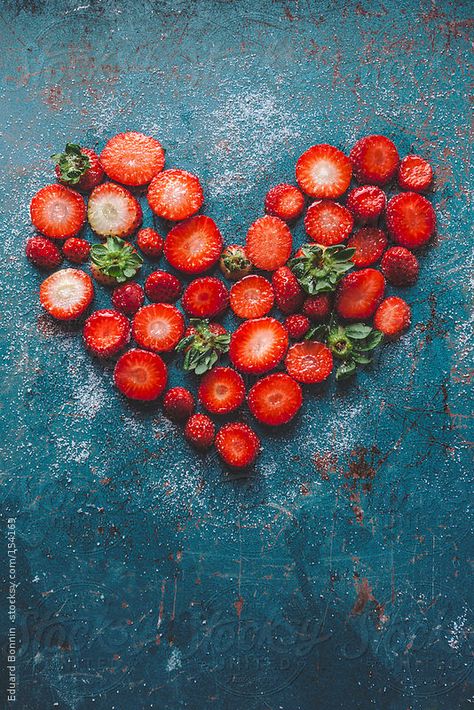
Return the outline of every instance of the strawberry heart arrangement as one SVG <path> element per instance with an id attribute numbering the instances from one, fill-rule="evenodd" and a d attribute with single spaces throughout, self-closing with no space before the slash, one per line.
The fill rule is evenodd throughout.
<path id="1" fill-rule="evenodd" d="M 260 440 L 251 427 L 234 417 L 245 404 L 258 422 L 271 427 L 285 425 L 296 415 L 303 402 L 302 386 L 324 382 L 335 368 L 336 380 L 352 376 L 360 365 L 371 363 L 371 351 L 385 339 L 395 338 L 410 325 L 410 307 L 401 297 L 384 297 L 386 281 L 395 286 L 411 286 L 418 278 L 419 264 L 414 252 L 428 243 L 436 228 L 434 208 L 422 193 L 429 190 L 434 176 L 430 164 L 417 154 L 401 159 L 393 142 L 382 135 L 370 135 L 358 140 L 348 156 L 329 144 L 313 145 L 296 161 L 296 185 L 278 184 L 267 192 L 264 214 L 249 227 L 245 245 L 226 245 L 214 220 L 199 213 L 205 197 L 198 177 L 182 169 L 164 169 L 164 150 L 156 139 L 134 131 L 111 137 L 99 157 L 93 150 L 68 143 L 64 153 L 53 155 L 58 182 L 39 189 L 30 203 L 31 220 L 39 234 L 27 240 L 26 255 L 39 269 L 57 269 L 65 259 L 77 265 L 88 262 L 91 276 L 79 267 L 55 270 L 40 285 L 40 302 L 52 317 L 62 321 L 82 318 L 94 299 L 94 282 L 112 289 L 110 308 L 93 311 L 85 320 L 83 330 L 84 345 L 98 358 L 115 358 L 114 383 L 121 393 L 132 400 L 153 401 L 162 396 L 165 414 L 184 424 L 185 437 L 199 449 L 214 446 L 227 466 L 241 468 L 252 464 L 260 449 Z M 206 413 L 195 413 L 195 396 L 182 386 L 166 390 L 167 366 L 162 353 L 176 353 L 185 369 L 198 377 L 197 400 Z M 153 216 L 172 223 L 164 240 L 154 228 L 141 228 L 142 209 L 135 192 L 145 189 Z M 291 226 L 303 214 L 308 241 L 293 253 Z M 146 278 L 143 288 L 136 280 L 145 257 L 153 261 L 163 260 L 172 270 L 156 269 Z M 217 321 L 229 307 L 241 322 L 231 334 Z M 93 244 L 78 235 L 87 221 L 99 241 Z M 388 200 L 382 188 L 396 182 L 400 190 Z M 233 416 L 216 432 L 213 417 Z M 225 280 L 207 273 L 218 266 Z M 248 392 L 242 375 L 252 378 Z M 126 350 L 132 338 L 136 345 Z"/>

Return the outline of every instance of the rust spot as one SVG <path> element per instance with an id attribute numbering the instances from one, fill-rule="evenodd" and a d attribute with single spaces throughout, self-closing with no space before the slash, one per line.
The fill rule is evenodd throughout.
<path id="1" fill-rule="evenodd" d="M 240 619 L 241 614 L 244 603 L 244 599 L 243 598 L 239 596 L 239 597 L 234 603 L 234 607 L 235 607 L 238 618 Z"/>

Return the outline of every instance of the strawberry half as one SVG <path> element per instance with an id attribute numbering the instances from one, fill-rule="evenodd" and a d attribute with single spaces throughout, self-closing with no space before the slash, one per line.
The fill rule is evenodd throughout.
<path id="1" fill-rule="evenodd" d="M 136 314 L 133 321 L 133 336 L 138 345 L 144 348 L 158 352 L 165 352 L 173 350 L 183 335 L 184 329 L 184 320 L 182 314 L 176 307 L 169 304 L 159 303 L 143 306 Z"/>
<path id="2" fill-rule="evenodd" d="M 222 249 L 222 236 L 214 221 L 209 216 L 197 215 L 173 227 L 167 235 L 164 248 L 164 254 L 171 266 L 180 271 L 190 274 L 197 274 L 209 270 L 219 259 Z"/>
<path id="3" fill-rule="evenodd" d="M 100 156 L 101 164 L 110 179 L 129 186 L 141 186 L 149 183 L 163 168 L 165 161 L 164 151 L 158 140 L 138 132 L 127 132 L 118 134 L 107 142 Z"/>
<path id="4" fill-rule="evenodd" d="M 40 301 L 42 306 L 50 315 L 59 320 L 71 320 L 80 317 L 91 303 L 94 295 L 94 288 L 91 278 L 81 270 L 66 268 L 53 273 L 44 280 L 40 287 Z"/>
<path id="5" fill-rule="evenodd" d="M 274 300 L 274 292 L 272 286 L 268 280 L 261 276 L 255 275 L 250 275 L 245 277 L 233 285 L 230 291 L 230 307 L 237 316 L 244 319 L 251 319 L 263 317 L 270 311 L 273 306 Z"/>
<path id="6" fill-rule="evenodd" d="M 342 205 L 338 203 L 327 200 L 320 200 L 313 203 L 308 209 L 304 219 L 305 230 L 313 241 L 323 246 L 331 246 L 345 241 L 351 232 L 353 227 L 353 218 L 351 212 Z"/>
<path id="7" fill-rule="evenodd" d="M 284 314 L 290 314 L 300 309 L 303 303 L 305 296 L 304 292 L 299 283 L 296 277 L 288 266 L 282 266 L 275 271 L 272 277 L 272 284 L 275 295 L 275 299 L 278 307 Z"/>
<path id="8" fill-rule="evenodd" d="M 277 217 L 286 222 L 292 221 L 298 218 L 301 214 L 304 208 L 305 202 L 305 198 L 301 191 L 293 185 L 282 183 L 271 188 L 267 194 L 265 200 L 265 211 L 269 214 Z"/>
<path id="9" fill-rule="evenodd" d="M 86 320 L 83 331 L 83 338 L 88 349 L 98 357 L 109 357 L 117 353 L 124 348 L 130 339 L 130 324 L 127 318 L 122 314 L 117 311 L 109 309 L 104 309 L 93 312 Z"/>
<path id="10" fill-rule="evenodd" d="M 417 249 L 425 245 L 431 239 L 436 227 L 436 215 L 430 202 L 423 196 L 415 192 L 405 192 L 394 196 L 389 201 L 386 214 L 387 229 L 396 243 L 409 249 Z"/>
<path id="11" fill-rule="evenodd" d="M 229 295 L 226 287 L 223 282 L 214 277 L 203 277 L 195 280 L 190 283 L 185 290 L 182 299 L 182 305 L 185 311 L 191 316 L 197 318 L 214 318 L 223 312 L 227 307 L 229 299 Z"/>
<path id="12" fill-rule="evenodd" d="M 349 186 L 352 175 L 352 166 L 350 161 L 344 153 L 333 146 L 326 144 L 318 144 L 310 148 L 299 157 L 296 166 L 296 179 L 302 190 L 311 197 L 320 198 L 337 198 L 344 194 Z"/>
<path id="13" fill-rule="evenodd" d="M 401 189 L 416 192 L 426 192 L 430 187 L 433 180 L 433 171 L 431 165 L 421 157 L 416 155 L 407 155 L 401 162 L 398 169 L 398 183 Z"/>
<path id="14" fill-rule="evenodd" d="M 84 224 L 86 215 L 86 209 L 83 197 L 77 192 L 61 185 L 53 184 L 44 187 L 37 192 L 31 200 L 30 209 L 31 220 L 36 229 L 46 236 L 55 239 L 66 239 L 75 235 L 80 231 Z"/>
<path id="15" fill-rule="evenodd" d="M 340 283 L 337 291 L 335 307 L 338 314 L 344 318 L 354 320 L 362 320 L 370 318 L 374 313 L 384 294 L 385 286 L 385 280 L 382 274 L 377 270 L 368 268 L 362 270 L 350 273 L 345 276 Z"/>
<path id="16" fill-rule="evenodd" d="M 249 409 L 255 418 L 262 423 L 267 425 L 276 426 L 288 423 L 297 413 L 301 407 L 303 400 L 302 390 L 299 384 L 286 373 L 273 373 L 258 381 L 249 391 L 248 400 Z"/>
<path id="17" fill-rule="evenodd" d="M 150 207 L 157 216 L 172 221 L 184 220 L 195 214 L 203 204 L 204 198 L 202 188 L 198 178 L 190 172 L 176 169 L 171 169 L 163 172 L 153 179 L 149 187 L 147 197 Z"/>
<path id="18" fill-rule="evenodd" d="M 396 297 L 389 297 L 382 302 L 377 309 L 374 318 L 374 327 L 388 337 L 398 337 L 405 329 L 409 327 L 411 319 L 411 311 L 409 306 L 403 299 Z"/>
<path id="19" fill-rule="evenodd" d="M 116 236 L 122 238 L 130 236 L 139 225 L 142 219 L 142 211 L 139 202 L 129 191 L 119 185 L 112 183 L 104 183 L 94 188 L 90 196 L 88 206 L 88 221 L 93 231 L 100 237 Z"/>
<path id="20" fill-rule="evenodd" d="M 258 437 L 249 426 L 243 423 L 235 422 L 224 425 L 216 436 L 215 444 L 217 451 L 224 462 L 228 465 L 235 468 L 244 468 L 249 466 L 255 461 L 260 449 L 260 441 Z"/>
<path id="21" fill-rule="evenodd" d="M 377 262 L 381 257 L 387 245 L 387 237 L 383 230 L 375 228 L 366 228 L 358 229 L 349 239 L 346 246 L 356 249 L 351 259 L 355 266 L 360 268 L 369 266 Z"/>
<path id="22" fill-rule="evenodd" d="M 198 392 L 198 397 L 203 406 L 210 412 L 214 414 L 227 414 L 238 408 L 243 402 L 245 398 L 245 386 L 241 375 L 229 367 L 216 367 L 204 375 L 201 381 Z"/>
<path id="23" fill-rule="evenodd" d="M 167 380 L 167 367 L 159 355 L 139 349 L 131 349 L 120 357 L 114 369 L 114 383 L 121 393 L 131 399 L 142 401 L 151 401 L 159 397 L 165 388 Z"/>
<path id="24" fill-rule="evenodd" d="M 53 155 L 52 158 L 55 162 L 55 172 L 59 181 L 63 184 L 69 186 L 73 186 L 77 189 L 86 192 L 92 189 L 102 182 L 104 175 L 104 171 L 100 163 L 99 158 L 93 150 L 86 148 L 81 148 L 78 144 L 67 143 L 64 152 Z"/>
<path id="25" fill-rule="evenodd" d="M 282 324 L 274 318 L 268 317 L 254 320 L 244 321 L 231 336 L 229 354 L 230 358 L 235 367 L 242 372 L 250 374 L 261 374 L 274 368 L 284 356 L 288 346 L 288 333 Z"/>
<path id="26" fill-rule="evenodd" d="M 355 178 L 359 183 L 383 186 L 392 180 L 396 173 L 399 162 L 399 156 L 396 147 L 392 141 L 383 135 L 369 135 L 357 141 L 350 153 L 350 159 L 352 163 Z"/>
<path id="27" fill-rule="evenodd" d="M 246 253 L 251 262 L 258 268 L 267 271 L 274 271 L 279 267 L 284 265 L 290 256 L 292 248 L 292 236 L 287 224 L 277 217 L 267 215 L 256 220 L 249 228 L 246 239 Z"/>
<path id="28" fill-rule="evenodd" d="M 362 224 L 374 223 L 379 219 L 386 207 L 386 195 L 380 187 L 371 185 L 363 185 L 353 189 L 348 195 L 346 205 L 358 222 Z"/>
<path id="29" fill-rule="evenodd" d="M 310 384 L 319 383 L 325 380 L 330 374 L 333 368 L 333 357 L 330 349 L 320 342 L 314 341 L 306 341 L 304 342 L 295 344 L 290 347 L 285 360 L 285 365 L 289 375 L 299 382 L 306 384 Z"/>

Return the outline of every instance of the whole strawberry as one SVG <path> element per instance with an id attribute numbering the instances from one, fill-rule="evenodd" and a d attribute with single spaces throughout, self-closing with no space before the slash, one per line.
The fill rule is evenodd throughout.
<path id="1" fill-rule="evenodd" d="M 222 272 L 226 279 L 237 281 L 249 274 L 252 270 L 252 265 L 250 261 L 247 257 L 243 246 L 234 244 L 225 247 L 220 258 L 219 265 Z"/>
<path id="2" fill-rule="evenodd" d="M 165 395 L 163 402 L 164 410 L 167 416 L 171 419 L 178 422 L 186 421 L 193 413 L 195 405 L 193 396 L 187 389 L 178 386 L 170 389 Z"/>
<path id="3" fill-rule="evenodd" d="M 288 332 L 289 337 L 296 340 L 300 340 L 305 336 L 308 331 L 310 327 L 310 321 L 308 317 L 304 315 L 300 314 L 294 314 L 287 317 L 284 322 L 284 326 Z"/>
<path id="4" fill-rule="evenodd" d="M 66 186 L 72 186 L 76 189 L 83 191 L 88 191 L 92 189 L 102 182 L 104 176 L 104 172 L 99 160 L 98 155 L 91 149 L 85 148 L 73 143 L 67 143 L 64 153 L 53 154 L 52 159 L 56 162 L 55 171 L 59 181 Z"/>
<path id="5" fill-rule="evenodd" d="M 180 297 L 182 289 L 182 285 L 178 278 L 170 273 L 162 270 L 158 270 L 151 273 L 147 278 L 145 282 L 145 292 L 150 302 L 173 303 Z"/>
<path id="6" fill-rule="evenodd" d="M 43 269 L 54 269 L 62 263 L 62 256 L 60 250 L 53 242 L 46 238 L 41 236 L 35 236 L 28 240 L 25 247 L 25 252 L 28 259 L 36 266 Z"/>
<path id="7" fill-rule="evenodd" d="M 151 259 L 159 259 L 163 251 L 164 240 L 153 228 L 143 228 L 138 231 L 137 236 L 137 245 L 142 252 Z"/>
<path id="8" fill-rule="evenodd" d="M 141 267 L 143 261 L 134 248 L 127 242 L 117 237 L 109 237 L 104 244 L 94 244 L 91 249 L 90 253 L 91 259 L 91 272 L 96 281 L 106 286 L 114 286 L 125 282 L 133 277 Z"/>
<path id="9" fill-rule="evenodd" d="M 132 281 L 123 284 L 114 289 L 111 300 L 115 308 L 126 315 L 134 315 L 144 303 L 144 292 L 142 287 L 137 283 Z"/>
<path id="10" fill-rule="evenodd" d="M 385 276 L 388 282 L 396 286 L 411 286 L 417 281 L 419 270 L 419 265 L 416 256 L 410 251 L 404 247 L 399 246 L 388 249 L 383 256 L 381 263 L 381 269 Z"/>
<path id="11" fill-rule="evenodd" d="M 71 237 L 65 241 L 62 249 L 64 257 L 69 261 L 75 263 L 83 263 L 88 260 L 90 253 L 91 245 L 84 239 L 76 237 Z"/>
<path id="12" fill-rule="evenodd" d="M 331 310 L 331 298 L 327 293 L 323 293 L 316 296 L 310 296 L 305 299 L 302 310 L 305 315 L 313 321 L 318 322 L 324 320 L 329 314 Z"/>
<path id="13" fill-rule="evenodd" d="M 184 432 L 186 439 L 197 448 L 204 450 L 210 448 L 214 442 L 215 434 L 215 427 L 212 421 L 208 416 L 201 414 L 193 414 L 188 420 Z"/>
<path id="14" fill-rule="evenodd" d="M 286 314 L 291 314 L 298 310 L 301 306 L 304 300 L 304 293 L 297 279 L 291 270 L 286 266 L 281 266 L 273 273 L 272 280 L 272 284 L 275 294 L 276 304 L 281 311 Z"/>

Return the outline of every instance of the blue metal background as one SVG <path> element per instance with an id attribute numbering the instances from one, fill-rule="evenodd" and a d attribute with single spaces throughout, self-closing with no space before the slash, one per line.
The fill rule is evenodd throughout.
<path id="1" fill-rule="evenodd" d="M 468 296 L 470 138 L 468 104 L 469 3 L 439 1 L 203 2 L 195 1 L 5 0 L 1 3 L 2 229 L 2 497 L 4 514 L 17 517 L 19 634 L 17 702 L 21 708 L 175 709 L 452 708 L 466 707 L 472 659 L 469 641 L 469 389 L 472 373 Z M 41 312 L 36 296 L 41 277 L 23 258 L 23 243 L 31 231 L 27 207 L 33 193 L 52 178 L 50 156 L 70 139 L 101 148 L 108 136 L 130 128 L 157 136 L 167 149 L 167 164 L 196 171 L 205 185 L 205 212 L 217 220 L 227 242 L 242 241 L 249 223 L 261 214 L 265 192 L 275 182 L 292 181 L 295 160 L 310 144 L 327 140 L 347 150 L 363 134 L 382 131 L 394 140 L 402 154 L 415 150 L 431 160 L 436 172 L 435 205 L 440 226 L 435 246 L 422 256 L 420 282 L 406 293 L 413 310 L 413 327 L 399 342 L 384 347 L 374 367 L 346 386 L 323 388 L 307 399 L 296 425 L 265 436 L 265 450 L 250 477 L 229 479 L 213 455 L 197 456 L 158 409 L 144 412 L 120 400 L 111 386 L 111 373 L 85 354 L 78 329 L 55 326 Z M 296 228 L 295 241 L 303 241 L 302 227 Z"/>

